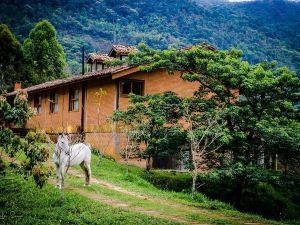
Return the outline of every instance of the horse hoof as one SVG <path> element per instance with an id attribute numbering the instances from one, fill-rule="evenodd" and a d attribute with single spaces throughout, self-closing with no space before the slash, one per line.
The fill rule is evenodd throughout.
<path id="1" fill-rule="evenodd" d="M 91 187 L 91 184 L 85 184 L 86 187 Z"/>

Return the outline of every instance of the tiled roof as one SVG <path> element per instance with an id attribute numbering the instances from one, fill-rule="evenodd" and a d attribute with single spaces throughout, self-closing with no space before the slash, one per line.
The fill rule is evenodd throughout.
<path id="1" fill-rule="evenodd" d="M 127 65 L 123 65 L 121 66 L 117 66 L 106 68 L 102 70 L 94 72 L 85 73 L 85 75 L 76 75 L 68 77 L 63 79 L 59 79 L 50 81 L 40 84 L 36 85 L 23 89 L 25 91 L 28 93 L 39 91 L 56 87 L 64 86 L 70 84 L 76 83 L 101 77 L 106 77 L 110 76 L 115 73 L 131 68 L 131 67 Z M 17 91 L 14 91 L 6 94 L 7 97 L 13 96 L 17 94 Z"/>
<path id="2" fill-rule="evenodd" d="M 139 50 L 134 46 L 117 45 L 113 45 L 111 50 L 109 54 L 110 56 L 111 54 L 111 52 L 114 51 L 118 54 L 122 54 L 121 55 L 123 54 L 126 55 L 130 53 L 130 52 L 137 51 Z"/>
<path id="3" fill-rule="evenodd" d="M 126 64 L 121 66 L 115 66 L 106 68 L 102 70 L 93 72 L 85 73 L 85 75 L 76 75 L 68 77 L 63 79 L 59 79 L 50 81 L 23 89 L 29 93 L 42 90 L 63 86 L 74 83 L 76 83 L 96 78 L 101 77 L 106 77 L 110 76 L 115 73 L 132 68 Z M 131 46 L 117 45 L 113 45 L 110 54 L 113 50 L 119 54 L 127 54 L 133 51 L 138 51 L 137 47 Z M 90 58 L 93 60 L 110 60 L 113 58 L 106 54 L 91 53 L 88 58 Z M 207 43 L 203 42 L 198 44 L 181 49 L 182 50 L 188 50 L 196 46 L 203 47 L 213 51 L 217 50 L 217 48 Z M 16 95 L 18 91 L 14 91 L 7 94 L 8 97 Z"/>
<path id="4" fill-rule="evenodd" d="M 111 59 L 114 59 L 106 54 L 94 53 L 90 53 L 87 59 L 87 62 L 90 58 L 93 61 L 101 62 L 113 60 Z"/>

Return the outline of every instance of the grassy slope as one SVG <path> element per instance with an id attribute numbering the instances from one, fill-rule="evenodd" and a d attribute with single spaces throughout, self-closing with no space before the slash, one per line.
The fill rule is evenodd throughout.
<path id="1" fill-rule="evenodd" d="M 272 221 L 268 221 L 261 218 L 261 217 L 238 212 L 229 205 L 219 201 L 213 201 L 207 198 L 203 195 L 199 193 L 194 200 L 191 195 L 187 193 L 180 193 L 160 190 L 142 178 L 140 177 L 144 172 L 144 170 L 135 166 L 128 165 L 128 175 L 126 172 L 126 165 L 117 163 L 113 161 L 104 158 L 100 160 L 94 154 L 92 165 L 92 172 L 94 177 L 99 178 L 118 185 L 130 191 L 132 191 L 146 195 L 150 197 L 161 199 L 170 200 L 180 204 L 211 210 L 215 213 L 221 213 L 225 215 L 225 216 L 238 218 L 244 220 L 258 221 L 266 223 L 273 223 Z M 198 217 L 198 222 L 212 222 L 206 219 L 206 221 L 202 219 L 200 215 L 191 214 L 187 216 L 194 218 Z M 225 218 L 223 221 L 224 223 L 228 222 Z M 215 215 L 209 215 L 212 217 Z M 205 212 L 204 214 L 208 213 L 209 212 Z"/>
<path id="2" fill-rule="evenodd" d="M 0 199 L 0 224 L 85 224 L 179 224 L 179 223 L 167 221 L 142 214 L 116 208 L 91 200 L 67 190 L 65 194 L 67 199 L 63 205 L 58 201 L 59 191 L 52 185 L 48 185 L 42 190 L 36 188 L 32 181 L 28 182 L 18 176 L 10 173 L 5 179 L 1 178 L 0 187 L 1 192 Z"/>
<path id="3" fill-rule="evenodd" d="M 35 188 L 33 183 L 24 181 L 22 178 L 11 174 L 0 182 L 1 191 L 0 202 L 0 207 L 3 206 L 0 210 L 4 216 L 0 221 L 0 223 L 9 224 L 15 224 L 16 219 L 19 224 L 36 224 L 43 221 L 43 224 L 85 224 L 89 223 L 98 224 L 168 224 L 163 218 L 168 219 L 168 221 L 194 222 L 210 224 L 242 224 L 246 222 L 254 222 L 262 224 L 279 224 L 278 222 L 270 221 L 257 216 L 241 213 L 235 210 L 229 205 L 216 201 L 212 201 L 199 194 L 196 199 L 192 199 L 190 195 L 185 193 L 177 193 L 159 190 L 140 177 L 144 170 L 134 166 L 129 166 L 129 173 L 126 175 L 126 166 L 104 158 L 100 161 L 94 154 L 92 165 L 92 169 L 93 177 L 109 184 L 115 185 L 116 189 L 103 184 L 97 184 L 94 182 L 90 188 L 83 188 L 83 179 L 74 175 L 81 174 L 80 168 L 71 169 L 66 180 L 67 187 L 65 204 L 61 205 L 58 200 L 59 196 L 59 192 L 52 185 L 48 185 L 42 190 Z M 13 214 L 22 217 L 14 218 L 7 216 Z M 156 219 L 146 215 L 155 215 Z M 93 198 L 95 201 L 88 200 Z M 121 206 L 121 208 L 115 208 Z"/>

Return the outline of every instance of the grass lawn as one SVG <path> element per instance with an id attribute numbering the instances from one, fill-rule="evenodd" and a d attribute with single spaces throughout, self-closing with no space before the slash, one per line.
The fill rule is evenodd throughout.
<path id="1" fill-rule="evenodd" d="M 66 177 L 66 181 L 65 202 L 62 204 L 59 199 L 60 194 L 53 184 L 48 184 L 42 190 L 38 189 L 32 181 L 26 181 L 21 177 L 15 174 L 10 169 L 8 174 L 5 178 L 1 178 L 0 187 L 0 224 L 180 224 L 184 223 L 197 224 L 215 224 L 222 225 L 253 224 L 287 224 L 288 222 L 279 222 L 267 220 L 259 216 L 239 212 L 229 205 L 219 201 L 213 201 L 198 193 L 194 199 L 187 193 L 180 193 L 161 190 L 155 187 L 143 178 L 144 173 L 144 169 L 134 166 L 128 166 L 128 174 L 126 165 L 117 163 L 107 158 L 102 158 L 99 162 L 99 157 L 93 153 L 92 164 L 92 176 L 95 180 L 91 187 L 83 187 L 84 179 L 78 175 L 84 175 L 79 166 L 70 169 Z M 294 221 L 293 225 L 300 221 Z M 54 178 L 53 173 L 52 183 Z"/>
<path id="2" fill-rule="evenodd" d="M 242 213 L 236 210 L 228 204 L 218 201 L 209 199 L 199 193 L 194 200 L 189 193 L 182 193 L 160 190 L 144 179 L 142 177 L 145 169 L 130 165 L 128 166 L 128 173 L 126 173 L 127 169 L 127 165 L 118 163 L 106 158 L 101 158 L 101 161 L 94 153 L 92 161 L 92 176 L 115 184 L 127 190 L 135 192 L 157 199 L 170 200 L 173 202 L 187 206 L 191 206 L 203 209 L 207 209 L 207 211 L 203 212 L 202 216 L 193 212 L 187 213 L 182 209 L 177 211 L 179 215 L 183 214 L 187 217 L 202 223 L 229 224 L 235 224 L 235 220 L 245 220 L 270 224 L 278 224 L 278 222 L 267 220 L 259 216 Z M 158 208 L 166 213 L 169 209 L 168 207 L 164 208 L 164 205 L 155 203 L 144 202 L 139 199 L 132 196 L 125 195 L 116 191 L 105 189 L 107 188 L 92 185 L 91 190 L 110 196 L 111 198 L 124 199 L 124 201 L 133 203 L 143 207 Z M 222 222 L 216 220 L 222 217 L 221 214 L 234 219 L 231 220 L 223 219 Z M 69 177 L 69 181 L 76 185 L 82 184 L 82 180 L 80 183 L 76 183 L 75 179 Z M 78 166 L 76 169 L 80 169 Z"/>
<path id="3" fill-rule="evenodd" d="M 1 177 L 0 186 L 0 224 L 22 224 L 26 225 L 33 224 L 103 224 L 181 224 L 174 222 L 165 220 L 130 211 L 112 207 L 102 203 L 94 201 L 70 191 L 66 190 L 65 195 L 65 202 L 62 204 L 59 200 L 59 191 L 52 185 L 48 184 L 42 189 L 38 189 L 32 181 L 26 181 L 21 177 L 15 174 L 9 173 L 5 178 Z"/>

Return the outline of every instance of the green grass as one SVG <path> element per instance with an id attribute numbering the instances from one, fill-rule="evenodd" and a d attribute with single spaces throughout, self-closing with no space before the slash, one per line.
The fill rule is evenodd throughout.
<path id="1" fill-rule="evenodd" d="M 127 167 L 125 164 L 116 163 L 115 161 L 105 158 L 101 158 L 100 163 L 97 155 L 93 155 L 92 164 L 92 176 L 99 179 L 108 181 L 112 183 L 116 184 L 126 189 L 153 197 L 173 201 L 177 203 L 183 204 L 187 206 L 192 206 L 206 209 L 214 211 L 216 214 L 221 213 L 229 217 L 237 218 L 241 220 L 247 220 L 266 223 L 271 224 L 278 224 L 278 222 L 267 220 L 259 216 L 242 213 L 236 210 L 228 204 L 218 201 L 209 199 L 200 193 L 199 192 L 193 200 L 192 196 L 189 193 L 175 192 L 161 190 L 155 187 L 149 182 L 142 178 L 144 174 L 144 169 L 135 166 L 129 165 L 128 168 L 128 173 L 126 173 Z M 197 218 L 191 214 L 185 216 L 192 218 Z M 118 196 L 118 193 L 114 193 L 118 198 L 122 198 L 122 196 Z M 141 204 L 139 199 L 134 200 L 137 201 Z M 135 202 L 132 199 L 131 202 Z M 151 207 L 155 207 L 155 203 L 154 205 Z"/>
<path id="2" fill-rule="evenodd" d="M 147 200 L 135 195 L 126 194 L 104 185 L 98 185 L 94 184 L 90 187 L 83 187 L 84 179 L 68 174 L 66 177 L 66 184 L 70 187 L 66 189 L 65 198 L 65 203 L 61 204 L 59 200 L 59 191 L 51 185 L 47 185 L 41 190 L 36 188 L 32 181 L 27 182 L 20 177 L 10 173 L 6 178 L 1 180 L 0 185 L 1 190 L 0 203 L 0 224 L 39 224 L 43 222 L 42 224 L 178 224 L 170 221 L 180 218 L 186 221 L 190 221 L 208 224 L 222 224 L 234 225 L 246 222 L 253 222 L 267 224 L 283 224 L 283 223 L 267 220 L 259 216 L 239 212 L 228 204 L 219 201 L 211 200 L 199 193 L 193 199 L 189 193 L 181 193 L 161 190 L 155 187 L 143 178 L 145 174 L 144 169 L 134 166 L 129 165 L 127 174 L 127 166 L 106 158 L 101 158 L 100 163 L 97 155 L 93 154 L 92 165 L 92 176 L 97 179 L 107 181 L 121 187 L 126 190 L 134 192 L 147 197 Z M 112 207 L 115 203 L 119 203 L 128 205 L 127 209 Z M 148 216 L 151 211 L 158 213 L 158 217 Z M 101 196 L 100 200 L 91 200 L 96 196 Z M 20 217 L 11 217 L 11 212 Z M 75 190 L 80 190 L 84 192 L 79 194 Z M 297 224 L 298 220 L 290 223 Z M 74 169 L 81 170 L 79 166 Z M 106 203 L 103 199 L 107 199 Z"/>
<path id="3" fill-rule="evenodd" d="M 59 199 L 59 191 L 52 185 L 47 185 L 42 189 L 38 189 L 31 180 L 26 181 L 21 177 L 15 174 L 9 173 L 5 178 L 1 177 L 0 186 L 1 193 L 0 198 L 0 224 L 22 224 L 26 225 L 33 224 L 180 224 L 178 223 L 169 221 L 145 215 L 140 213 L 132 212 L 122 209 L 112 207 L 92 200 L 67 190 L 65 192 L 65 202 L 62 204 Z"/>

